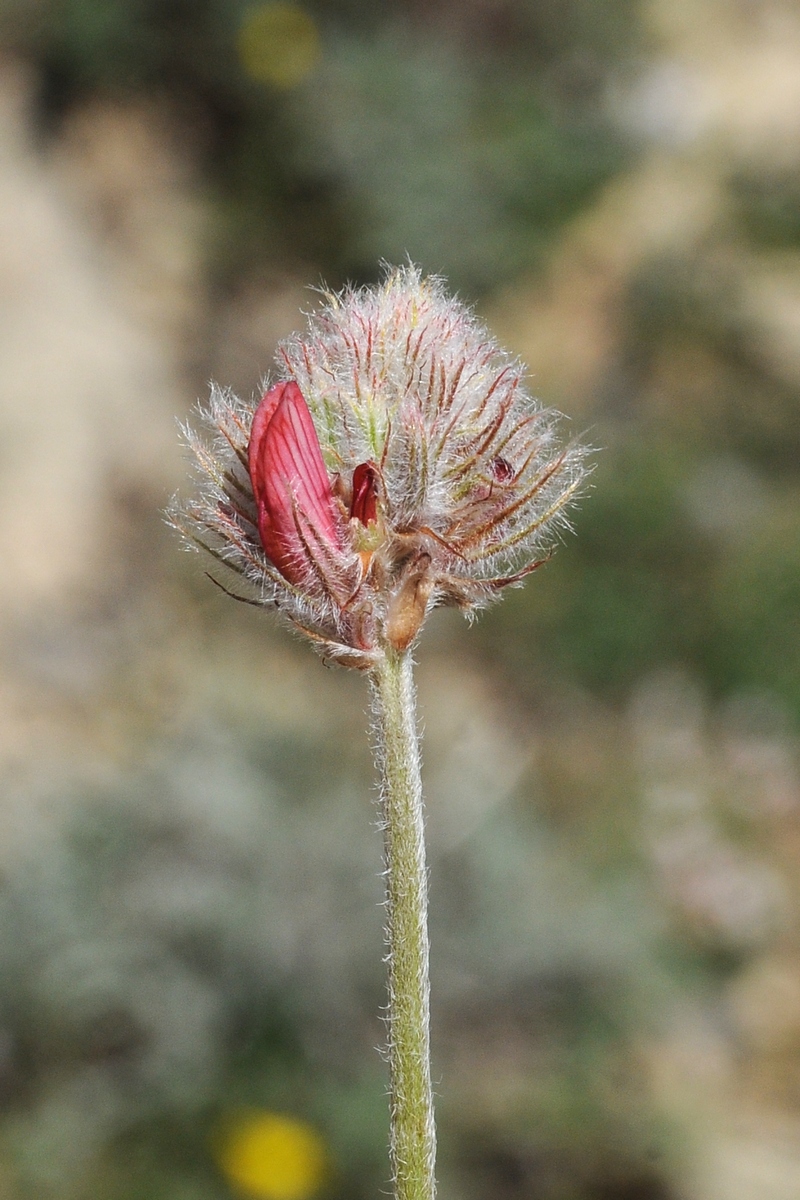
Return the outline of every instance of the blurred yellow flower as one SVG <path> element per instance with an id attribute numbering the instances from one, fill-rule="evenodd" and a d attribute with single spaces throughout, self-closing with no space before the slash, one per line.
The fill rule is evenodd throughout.
<path id="1" fill-rule="evenodd" d="M 328 1157 L 324 1143 L 316 1131 L 302 1120 L 269 1111 L 248 1111 L 230 1124 L 222 1137 L 217 1150 L 218 1164 L 232 1186 L 241 1193 L 259 1200 L 306 1200 L 319 1190 L 328 1173 Z"/>
<path id="2" fill-rule="evenodd" d="M 252 1111 L 242 1115 L 228 1127 L 217 1150 L 218 1163 L 231 1185 L 245 1195 L 263 1200 L 306 1200 L 319 1190 L 327 1175 L 328 1157 L 323 1141 L 313 1128 L 298 1119 L 267 1111 Z"/>
<path id="3" fill-rule="evenodd" d="M 321 55 L 319 32 L 313 19 L 302 7 L 286 2 L 274 2 L 260 5 L 247 11 L 239 31 L 238 42 L 239 57 L 244 71 L 254 80 L 287 89 L 299 84 L 314 69 Z"/>

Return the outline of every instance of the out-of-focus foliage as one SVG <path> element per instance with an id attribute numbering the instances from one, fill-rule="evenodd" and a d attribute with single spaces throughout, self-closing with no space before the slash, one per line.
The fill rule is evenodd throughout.
<path id="1" fill-rule="evenodd" d="M 541 687 L 542 675 L 553 669 L 577 679 L 596 692 L 619 698 L 642 673 L 673 661 L 693 665 L 718 695 L 744 687 L 769 687 L 800 715 L 800 639 L 796 620 L 800 606 L 800 524 L 797 519 L 796 488 L 767 482 L 762 473 L 729 454 L 705 458 L 681 450 L 665 438 L 657 448 L 627 444 L 610 449 L 602 456 L 594 480 L 595 490 L 577 519 L 581 536 L 563 552 L 533 588 L 516 593 L 487 619 L 483 632 L 490 650 L 504 661 L 517 684 L 531 695 Z"/>
<path id="2" fill-rule="evenodd" d="M 797 248 L 800 244 L 800 174 L 794 169 L 773 169 L 766 172 L 742 171 L 731 180 L 731 189 L 737 218 L 747 236 L 755 245 L 770 248 Z"/>
<path id="3" fill-rule="evenodd" d="M 267 737 L 254 744 L 204 727 L 159 768 L 122 791 L 85 801 L 51 843 L 8 873 L 2 896 L 0 1009 L 7 1032 L 5 1079 L 11 1110 L 5 1140 L 24 1185 L 39 1197 L 169 1195 L 180 1179 L 181 1195 L 225 1196 L 215 1159 L 227 1176 L 257 1173 L 252 1161 L 231 1167 L 230 1143 L 242 1115 L 257 1108 L 303 1120 L 324 1139 L 326 1195 L 367 1196 L 380 1187 L 387 1108 L 379 1061 L 360 1049 L 363 1037 L 376 1042 L 382 986 L 377 835 L 365 805 L 368 781 L 321 741 L 293 747 L 300 774 L 286 775 L 288 747 Z M 618 1081 L 641 1070 L 634 1052 L 619 1043 L 622 1029 L 646 1024 L 650 1004 L 642 984 L 654 942 L 648 903 L 629 908 L 632 879 L 604 897 L 556 839 L 536 831 L 519 805 L 481 822 L 479 834 L 463 844 L 433 842 L 439 897 L 435 919 L 437 1005 L 453 1092 L 442 1103 L 443 1130 L 464 1147 L 451 1171 L 492 1175 L 495 1155 L 540 1156 L 557 1179 L 577 1127 L 585 1141 L 582 1160 L 569 1167 L 575 1188 L 590 1183 L 607 1138 L 622 1140 L 612 1168 L 626 1176 L 647 1172 L 647 1145 L 670 1136 Z M 466 1098 L 458 1081 L 474 1092 L 471 1061 L 484 1039 L 534 1039 L 530 1067 L 520 1062 L 514 1091 Z M 437 788 L 440 803 L 461 783 L 457 759 Z M 543 1077 L 527 1073 L 540 1053 L 548 1063 Z M 480 803 L 498 803 L 488 783 Z M 539 898 L 520 906 L 519 894 Z M 269 1155 L 261 1173 L 271 1179 Z"/>
<path id="4" fill-rule="evenodd" d="M 348 276 L 373 278 L 380 260 L 400 261 L 408 255 L 430 272 L 446 271 L 454 285 L 481 290 L 537 259 L 555 231 L 623 161 L 623 142 L 597 103 L 609 54 L 619 55 L 625 39 L 625 4 L 607 2 L 600 17 L 588 4 L 512 6 L 495 14 L 457 5 L 434 5 L 423 15 L 402 2 L 384 5 L 379 19 L 372 4 L 248 5 L 242 0 L 155 3 L 149 0 L 45 0 L 13 5 L 4 20 L 13 42 L 35 53 L 43 68 L 43 102 L 52 121 L 77 97 L 99 90 L 113 96 L 156 88 L 164 100 L 182 106 L 202 135 L 222 217 L 216 266 L 225 274 L 253 257 L 312 263 L 332 281 Z M 303 43 L 301 70 L 291 66 L 298 50 L 283 47 L 287 35 Z"/>

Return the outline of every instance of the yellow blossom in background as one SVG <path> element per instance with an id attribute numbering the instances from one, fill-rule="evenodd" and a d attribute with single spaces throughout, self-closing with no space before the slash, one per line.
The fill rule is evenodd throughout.
<path id="1" fill-rule="evenodd" d="M 303 81 L 315 67 L 321 55 L 319 32 L 313 18 L 302 8 L 292 3 L 275 2 L 260 5 L 251 9 L 246 13 L 239 31 L 238 42 L 239 57 L 244 70 L 253 80 L 286 89 L 293 87 Z"/>
<path id="2" fill-rule="evenodd" d="M 307 1200 L 319 1190 L 328 1173 L 328 1156 L 323 1141 L 311 1126 L 295 1118 L 266 1111 L 246 1113 L 228 1128 L 217 1151 L 218 1164 L 231 1185 L 242 1194 L 262 1200 Z"/>

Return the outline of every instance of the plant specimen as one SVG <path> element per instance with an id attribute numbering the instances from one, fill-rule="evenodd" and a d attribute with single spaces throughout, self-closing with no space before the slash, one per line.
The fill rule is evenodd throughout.
<path id="1" fill-rule="evenodd" d="M 522 365 L 500 349 L 463 304 L 448 296 L 442 283 L 410 266 L 389 271 L 380 286 L 326 296 L 323 308 L 308 318 L 307 330 L 278 347 L 279 380 L 265 386 L 260 402 L 247 403 L 216 387 L 202 416 L 208 436 L 185 430 L 199 469 L 199 494 L 171 510 L 171 520 L 191 545 L 200 547 L 242 578 L 254 604 L 275 609 L 327 659 L 368 674 L 373 700 L 373 736 L 381 779 L 381 817 L 385 845 L 392 1172 L 397 1200 L 433 1200 L 435 1136 L 430 1074 L 427 897 L 422 794 L 411 653 L 428 612 L 439 605 L 457 606 L 469 616 L 540 566 L 586 476 L 585 451 L 574 443 L 559 447 L 555 432 L 558 415 L 542 408 L 524 391 Z"/>

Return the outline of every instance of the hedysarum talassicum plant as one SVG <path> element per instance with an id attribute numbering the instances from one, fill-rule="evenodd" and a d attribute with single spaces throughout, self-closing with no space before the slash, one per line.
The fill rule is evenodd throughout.
<path id="1" fill-rule="evenodd" d="M 447 295 L 441 282 L 408 267 L 390 271 L 380 286 L 327 296 L 324 308 L 308 318 L 307 330 L 278 347 L 278 378 L 251 404 L 215 387 L 201 416 L 210 434 L 185 433 L 200 470 L 200 495 L 184 504 L 174 503 L 170 519 L 190 543 L 207 551 L 249 585 L 250 601 L 276 610 L 327 659 L 368 673 L 372 689 L 386 859 L 392 1171 L 397 1200 L 430 1200 L 434 1194 L 435 1139 L 429 1065 L 427 894 L 421 785 L 411 651 L 427 615 L 436 606 L 456 606 L 471 615 L 540 566 L 585 478 L 585 452 L 576 444 L 558 445 L 555 434 L 558 415 L 542 408 L 525 392 L 523 366 L 502 350 L 462 304 Z"/>

